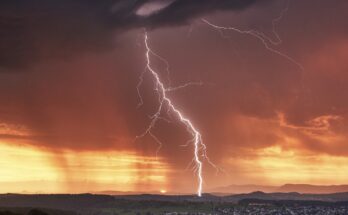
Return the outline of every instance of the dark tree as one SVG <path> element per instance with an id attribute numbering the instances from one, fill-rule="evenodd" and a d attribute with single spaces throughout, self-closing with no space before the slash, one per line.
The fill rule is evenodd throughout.
<path id="1" fill-rule="evenodd" d="M 48 213 L 41 211 L 37 209 L 33 209 L 29 211 L 28 214 L 29 215 L 50 215 Z"/>

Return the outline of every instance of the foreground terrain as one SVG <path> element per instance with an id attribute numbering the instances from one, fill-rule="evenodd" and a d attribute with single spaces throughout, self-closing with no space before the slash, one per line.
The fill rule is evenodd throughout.
<path id="1" fill-rule="evenodd" d="M 0 195 L 0 215 L 106 215 L 126 214 L 138 215 L 142 214 L 147 215 L 205 215 L 212 214 L 221 215 L 225 214 L 238 215 L 269 215 L 292 215 L 296 214 L 301 215 L 341 215 L 348 214 L 348 193 L 343 193 L 315 195 L 294 193 L 274 193 L 268 194 L 260 192 L 255 193 L 225 196 L 216 196 L 207 194 L 200 198 L 192 195 L 179 195 L 175 196 L 153 195 L 128 195 L 122 196 L 100 195 L 85 194 L 75 195 L 28 195 L 8 194 Z"/>

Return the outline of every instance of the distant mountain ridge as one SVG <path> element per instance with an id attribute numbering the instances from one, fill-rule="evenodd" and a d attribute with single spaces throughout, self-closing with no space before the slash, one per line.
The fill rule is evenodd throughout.
<path id="1" fill-rule="evenodd" d="M 321 194 L 340 193 L 344 192 L 348 192 L 348 185 L 330 185 L 326 186 L 322 185 L 299 184 L 285 184 L 277 189 L 276 191 L 279 192 L 295 192 L 304 193 Z"/>
<path id="2" fill-rule="evenodd" d="M 26 207 L 45 208 L 76 211 L 87 210 L 87 211 L 92 208 L 107 208 L 113 206 L 118 206 L 124 204 L 130 204 L 136 202 L 142 202 L 148 204 L 149 201 L 156 202 L 168 202 L 174 203 L 183 202 L 193 202 L 197 203 L 204 202 L 216 202 L 237 203 L 244 200 L 255 200 L 278 201 L 301 201 L 338 202 L 345 202 L 348 206 L 348 192 L 343 193 L 321 194 L 302 194 L 294 192 L 290 193 L 266 193 L 258 191 L 256 192 L 245 194 L 237 194 L 225 196 L 216 196 L 209 194 L 205 194 L 201 197 L 197 197 L 196 195 L 151 195 L 153 194 L 115 196 L 105 195 L 81 194 L 60 194 L 42 195 L 4 194 L 0 194 L 0 207 L 18 207 L 22 208 Z"/>
<path id="3" fill-rule="evenodd" d="M 314 201 L 333 202 L 348 201 L 348 193 L 346 192 L 339 193 L 321 194 L 303 194 L 295 192 L 285 193 L 279 193 L 281 192 L 273 193 L 266 193 L 260 191 L 246 194 L 239 194 L 227 196 L 223 197 L 223 200 L 229 202 L 239 202 L 240 200 L 247 199 L 274 200 L 272 201 L 286 200 L 307 201 Z"/>
<path id="4" fill-rule="evenodd" d="M 254 185 L 230 185 L 228 186 L 220 187 L 209 190 L 210 193 L 218 193 L 227 195 L 228 194 L 234 194 L 249 193 L 253 192 L 260 191 L 267 193 L 275 192 L 279 187 L 273 186 Z"/>
<path id="5" fill-rule="evenodd" d="M 300 184 L 287 184 L 280 186 L 274 186 L 252 185 L 233 185 L 222 187 L 220 187 L 209 190 L 210 193 L 223 194 L 227 195 L 228 194 L 235 194 L 250 193 L 260 191 L 266 193 L 272 193 L 276 192 L 287 193 L 295 192 L 305 194 L 324 194 L 337 193 L 348 192 L 348 185 L 320 185 Z"/>

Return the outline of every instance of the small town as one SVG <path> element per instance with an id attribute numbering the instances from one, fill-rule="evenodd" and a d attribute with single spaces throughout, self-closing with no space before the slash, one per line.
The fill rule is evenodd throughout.
<path id="1" fill-rule="evenodd" d="M 164 215 L 344 215 L 348 214 L 348 206 L 333 207 L 323 206 L 284 206 L 274 207 L 258 205 L 250 205 L 244 207 L 240 206 L 233 208 L 219 208 L 213 213 L 204 213 L 200 212 L 196 213 L 188 212 L 172 212 L 164 213 Z"/>

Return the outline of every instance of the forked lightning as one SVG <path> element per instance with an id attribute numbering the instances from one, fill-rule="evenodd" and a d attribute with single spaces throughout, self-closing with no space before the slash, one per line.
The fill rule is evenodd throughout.
<path id="1" fill-rule="evenodd" d="M 206 146 L 203 142 L 201 133 L 198 130 L 193 124 L 191 120 L 188 118 L 179 110 L 168 96 L 167 93 L 174 90 L 181 89 L 193 85 L 202 85 L 201 81 L 198 83 L 190 82 L 177 87 L 166 87 L 160 77 L 158 72 L 153 68 L 151 60 L 153 56 L 164 62 L 167 67 L 167 72 L 169 72 L 169 62 L 152 50 L 149 44 L 149 37 L 146 31 L 144 33 L 144 42 L 146 50 L 145 54 L 146 60 L 146 68 L 140 77 L 140 81 L 137 88 L 140 99 L 140 107 L 143 103 L 143 102 L 139 88 L 143 81 L 144 72 L 148 72 L 154 80 L 155 90 L 158 96 L 159 104 L 156 112 L 151 117 L 149 125 L 143 134 L 136 138 L 144 137 L 146 135 L 150 135 L 159 145 L 155 155 L 157 156 L 159 150 L 162 146 L 162 143 L 152 132 L 158 121 L 162 119 L 167 120 L 161 116 L 164 109 L 174 114 L 182 124 L 186 126 L 187 131 L 192 135 L 192 139 L 188 142 L 194 144 L 194 156 L 193 161 L 195 164 L 195 171 L 197 174 L 198 183 L 197 192 L 198 197 L 202 196 L 203 182 L 203 161 L 204 159 L 215 168 L 219 170 L 207 157 Z M 304 70 L 303 66 L 291 57 L 271 47 L 278 45 L 282 42 L 280 37 L 275 30 L 275 26 L 280 20 L 288 9 L 289 1 L 286 8 L 282 10 L 280 15 L 272 21 L 273 29 L 272 28 L 276 40 L 274 40 L 263 33 L 256 30 L 241 30 L 235 27 L 221 26 L 215 24 L 205 19 L 201 19 L 204 23 L 221 33 L 226 30 L 231 30 L 241 34 L 245 34 L 257 38 L 265 47 L 265 48 L 273 53 L 285 58 L 299 67 L 302 71 Z"/>
<path id="2" fill-rule="evenodd" d="M 177 108 L 170 98 L 168 97 L 167 92 L 172 91 L 176 89 L 180 89 L 187 86 L 198 84 L 196 83 L 188 83 L 178 87 L 172 88 L 167 88 L 161 80 L 158 73 L 153 69 L 151 61 L 151 57 L 156 57 L 163 61 L 164 59 L 154 52 L 150 47 L 149 42 L 148 34 L 145 30 L 144 37 L 144 42 L 146 50 L 146 69 L 145 71 L 150 73 L 154 80 L 155 88 L 158 95 L 159 103 L 158 108 L 156 112 L 151 118 L 150 124 L 143 134 L 137 137 L 142 137 L 146 135 L 149 135 L 155 139 L 155 141 L 159 143 L 159 147 L 157 152 L 162 145 L 161 141 L 152 133 L 152 130 L 156 124 L 158 120 L 162 119 L 161 114 L 164 108 L 167 108 L 167 111 L 175 114 L 181 122 L 186 126 L 187 130 L 192 136 L 191 142 L 193 143 L 194 147 L 194 159 L 198 181 L 197 195 L 202 196 L 203 180 L 202 172 L 203 168 L 203 163 L 202 158 L 207 158 L 206 153 L 206 145 L 203 143 L 201 134 L 189 119 L 179 110 Z M 138 86 L 138 90 L 143 79 L 142 75 Z"/>

